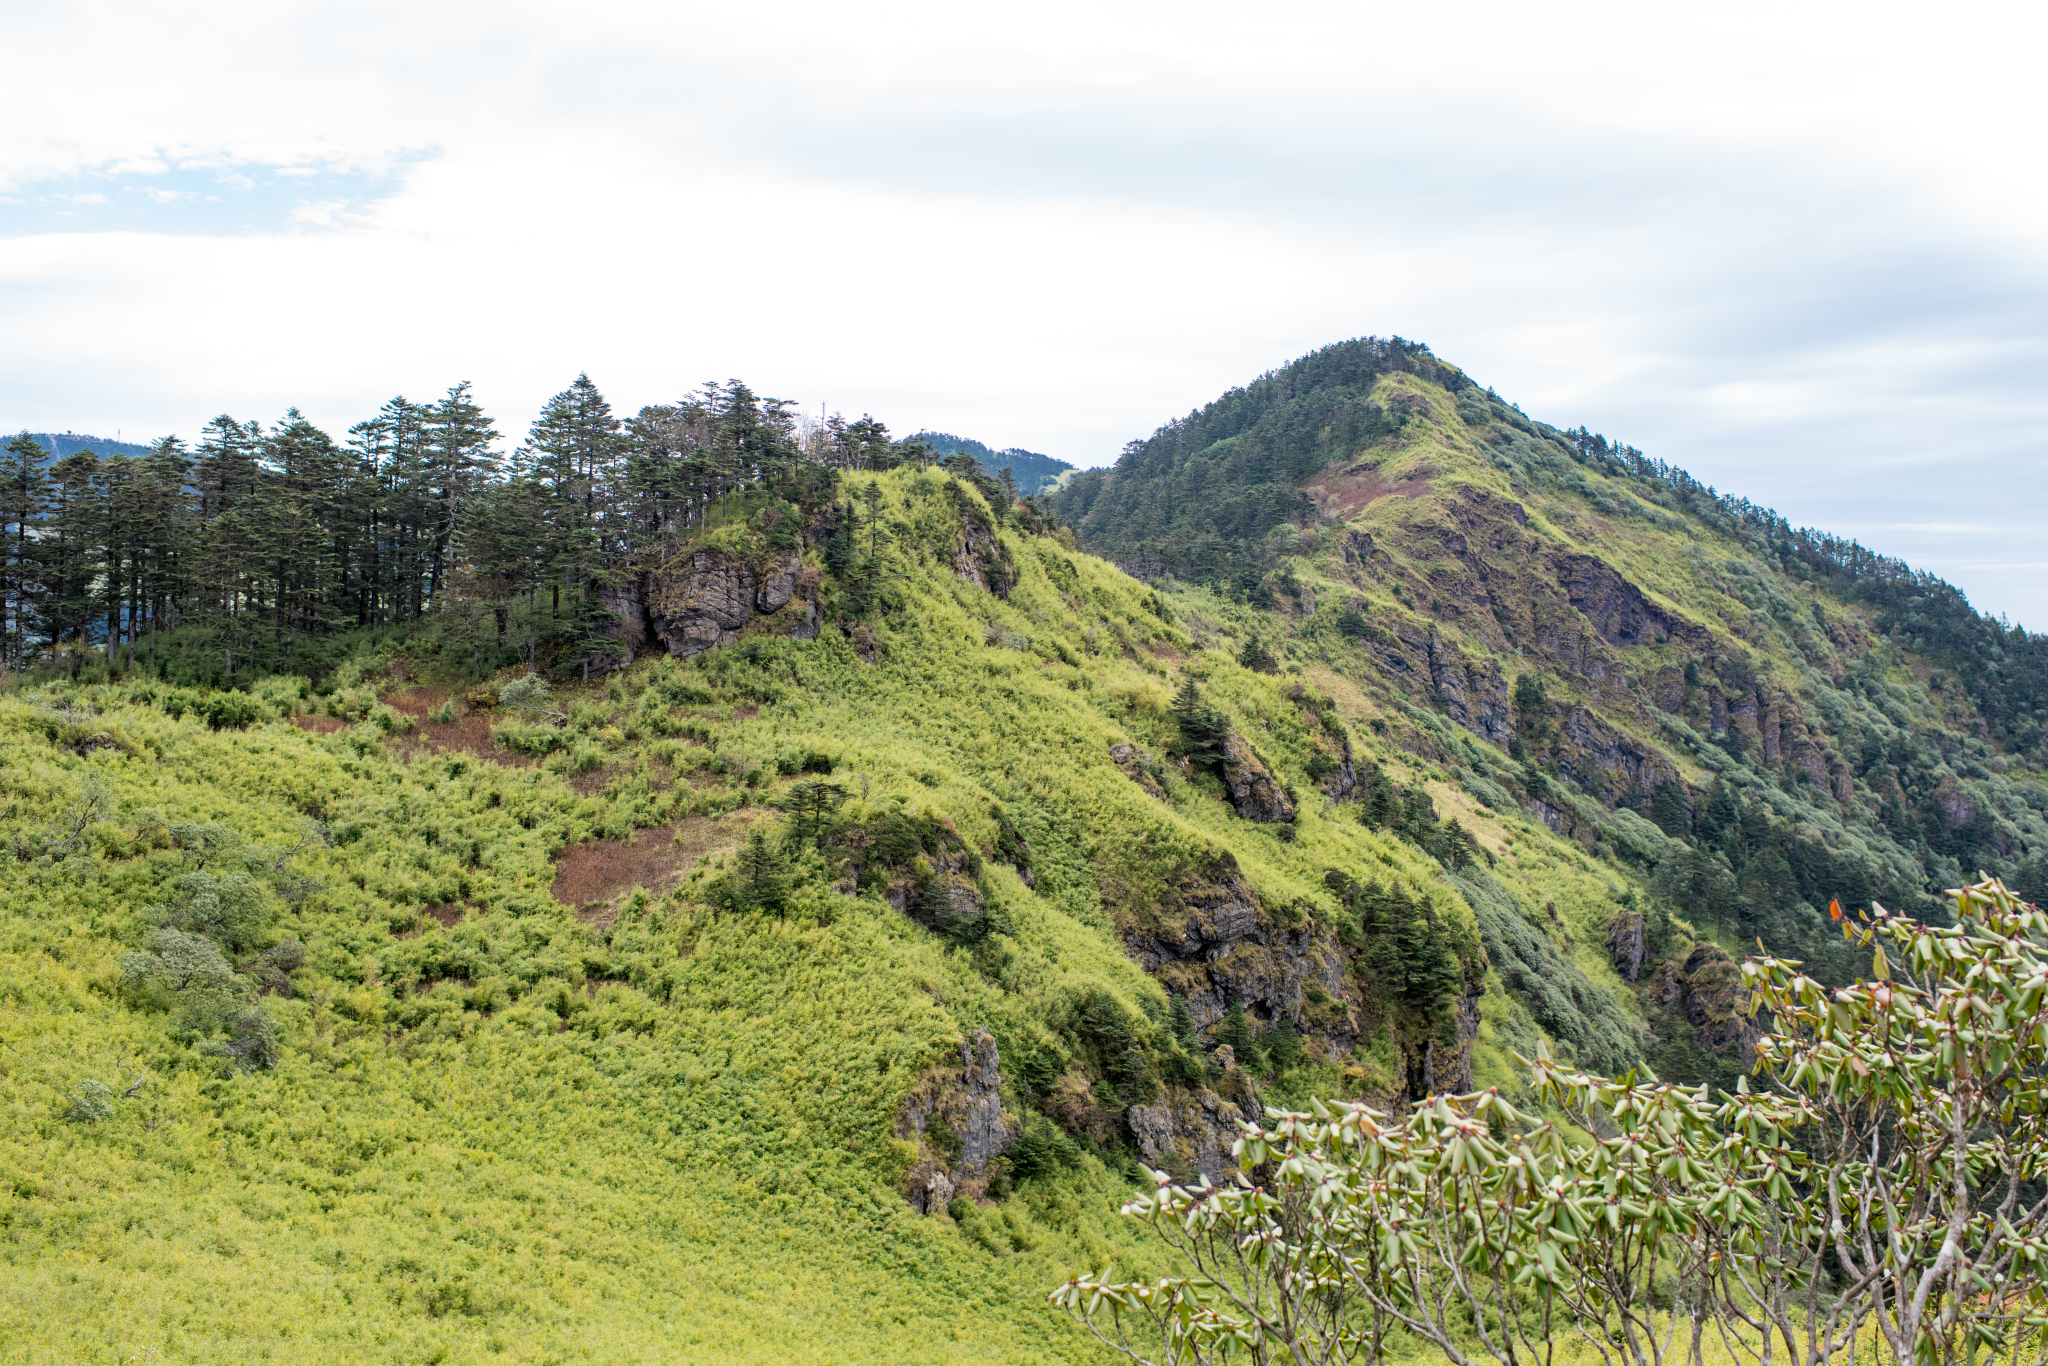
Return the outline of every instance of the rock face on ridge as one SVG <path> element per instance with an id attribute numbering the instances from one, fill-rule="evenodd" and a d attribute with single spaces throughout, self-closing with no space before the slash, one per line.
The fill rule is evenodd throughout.
<path id="1" fill-rule="evenodd" d="M 1218 768 L 1233 805 L 1241 817 L 1259 823 L 1288 823 L 1296 818 L 1295 806 L 1245 740 L 1232 730 L 1227 736 Z"/>
<path id="2" fill-rule="evenodd" d="M 608 667 L 621 667 L 640 654 L 658 647 L 679 658 L 735 643 L 739 632 L 758 616 L 778 616 L 791 636 L 801 639 L 815 638 L 820 616 L 817 572 L 803 569 L 803 549 L 799 546 L 757 557 L 723 551 L 691 547 L 621 583 L 606 596 L 605 605 L 619 620 L 617 637 L 624 657 L 612 660 Z"/>
<path id="3" fill-rule="evenodd" d="M 1248 1117 L 1243 1108 L 1205 1087 L 1189 1092 L 1169 1092 L 1152 1105 L 1130 1106 L 1125 1121 L 1137 1146 L 1139 1159 L 1146 1166 L 1192 1182 L 1220 1185 L 1238 1170 L 1230 1150 Z"/>
<path id="4" fill-rule="evenodd" d="M 1642 913 L 1623 911 L 1615 914 L 1609 923 L 1607 942 L 1611 960 L 1624 981 L 1633 983 L 1638 980 L 1649 957 L 1645 934 L 1645 918 Z"/>
<path id="5" fill-rule="evenodd" d="M 962 543 L 954 555 L 953 565 L 955 574 L 1000 597 L 1007 598 L 1017 583 L 1017 571 L 1000 539 L 974 508 L 962 511 L 965 528 Z"/>
<path id="6" fill-rule="evenodd" d="M 981 1028 L 959 1045 L 959 1065 L 933 1069 L 921 1077 L 905 1100 L 896 1122 L 897 1138 L 916 1144 L 918 1155 L 904 1179 L 903 1189 L 913 1206 L 927 1214 L 942 1210 L 956 1197 L 979 1198 L 995 1172 L 995 1162 L 1021 1133 L 1021 1123 L 1003 1114 L 1000 1094 L 1002 1081 L 997 1046 L 989 1032 Z"/>
<path id="7" fill-rule="evenodd" d="M 1185 999 L 1197 1027 L 1206 1029 L 1221 1021 L 1233 1006 L 1242 1006 L 1250 1018 L 1267 1027 L 1283 1019 L 1299 1019 L 1305 1031 L 1325 1035 L 1336 1048 L 1348 1048 L 1357 1038 L 1357 1025 L 1348 1004 L 1347 964 L 1341 949 L 1328 931 L 1311 924 L 1292 929 L 1271 926 L 1251 888 L 1234 866 L 1220 866 L 1183 886 L 1171 911 L 1125 933 L 1126 946 L 1136 962 Z"/>
<path id="8" fill-rule="evenodd" d="M 1753 1059 L 1754 1046 L 1761 1033 L 1754 1020 L 1742 1013 L 1747 994 L 1741 983 L 1740 969 L 1725 951 L 1716 945 L 1703 943 L 1695 946 L 1683 961 L 1666 961 L 1657 968 L 1648 988 L 1665 1006 L 1681 1011 L 1696 1031 L 1702 1044 L 1722 1059 L 1747 1063 Z"/>

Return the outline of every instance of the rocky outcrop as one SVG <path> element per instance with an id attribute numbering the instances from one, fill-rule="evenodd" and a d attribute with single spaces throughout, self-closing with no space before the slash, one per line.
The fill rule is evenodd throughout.
<path id="1" fill-rule="evenodd" d="M 1334 1048 L 1348 1048 L 1357 1036 L 1357 1024 L 1348 1001 L 1348 968 L 1342 951 L 1328 931 L 1307 923 L 1293 929 L 1270 924 L 1254 893 L 1233 864 L 1225 863 L 1185 879 L 1169 903 L 1124 932 L 1127 951 L 1170 990 L 1184 998 L 1198 1028 L 1211 1028 L 1237 1005 L 1263 1028 L 1285 1019 L 1297 1021 L 1305 1034 L 1324 1036 Z"/>
<path id="2" fill-rule="evenodd" d="M 1711 643 L 1705 629 L 1667 612 L 1605 563 L 1583 554 L 1563 553 L 1552 555 L 1550 563 L 1557 584 L 1563 589 L 1570 604 L 1583 615 L 1606 644 L 1625 648 L 1673 640 L 1693 648 L 1702 648 Z"/>
<path id="3" fill-rule="evenodd" d="M 1460 1093 L 1473 1090 L 1472 1053 L 1480 1029 L 1479 1004 L 1483 989 L 1483 984 L 1469 987 L 1457 998 L 1455 1040 L 1447 1042 L 1432 1037 L 1418 1050 L 1403 1050 L 1408 1066 L 1406 1100 L 1415 1101 L 1447 1092 Z"/>
<path id="4" fill-rule="evenodd" d="M 896 1122 L 896 1138 L 915 1144 L 918 1154 L 904 1180 L 903 1189 L 913 1206 L 927 1214 L 942 1210 L 956 1197 L 980 1198 L 996 1170 L 996 1161 L 1022 1131 L 1020 1123 L 1002 1113 L 999 1056 L 994 1039 L 984 1028 L 959 1044 L 959 1063 L 925 1072 L 905 1100 Z"/>
<path id="5" fill-rule="evenodd" d="M 757 557 L 726 551 L 689 548 L 653 567 L 616 583 L 603 597 L 604 608 L 617 619 L 616 649 L 604 667 L 620 667 L 649 650 L 660 649 L 681 658 L 735 643 L 741 630 L 760 617 L 774 617 L 787 634 L 808 640 L 816 635 L 820 618 L 820 574 L 803 566 L 803 549 L 799 546 Z"/>
<path id="6" fill-rule="evenodd" d="M 1341 736 L 1341 754 L 1331 756 L 1335 766 L 1324 772 L 1318 783 L 1319 788 L 1332 800 L 1342 802 L 1350 799 L 1357 790 L 1358 781 L 1353 748 L 1349 736 Z"/>
<path id="7" fill-rule="evenodd" d="M 887 903 L 926 929 L 943 932 L 952 923 L 972 922 L 986 915 L 986 906 L 983 896 L 973 884 L 942 869 L 921 896 L 918 885 L 908 880 L 893 882 L 884 889 L 884 898 Z"/>
<path id="8" fill-rule="evenodd" d="M 1292 822 L 1297 815 L 1295 806 L 1243 737 L 1232 731 L 1227 735 L 1218 768 L 1234 808 L 1243 819 L 1267 824 Z"/>
<path id="9" fill-rule="evenodd" d="M 1704 1046 L 1721 1058 L 1746 1063 L 1752 1060 L 1761 1031 L 1744 1010 L 1748 994 L 1741 984 L 1740 970 L 1726 952 L 1714 944 L 1699 944 L 1682 960 L 1668 960 L 1657 968 L 1649 988 L 1664 1005 L 1682 1013 L 1695 1030 Z"/>
<path id="10" fill-rule="evenodd" d="M 1651 796 L 1665 783 L 1683 781 L 1671 758 L 1609 725 L 1583 708 L 1573 708 L 1567 715 L 1557 756 L 1557 772 L 1574 780 L 1609 806 L 1626 799 Z"/>
<path id="11" fill-rule="evenodd" d="M 1129 1107 L 1125 1119 L 1142 1164 L 1188 1182 L 1216 1185 L 1226 1182 L 1239 1171 L 1230 1150 L 1248 1117 L 1242 1108 L 1205 1087 L 1190 1091 L 1169 1091 L 1154 1104 Z"/>
<path id="12" fill-rule="evenodd" d="M 1645 916 L 1639 912 L 1620 911 L 1615 914 L 1608 924 L 1607 943 L 1611 961 L 1624 980 L 1632 984 L 1639 979 L 1648 957 L 1645 933 Z"/>
<path id="13" fill-rule="evenodd" d="M 1007 598 L 1017 583 L 1017 570 L 999 536 L 981 517 L 978 509 L 970 506 L 963 510 L 964 532 L 962 542 L 953 556 L 954 573 L 1001 598 Z"/>
<path id="14" fill-rule="evenodd" d="M 856 656 L 862 663 L 874 664 L 883 654 L 883 646 L 870 623 L 841 620 L 838 624 L 841 632 L 853 646 Z"/>
<path id="15" fill-rule="evenodd" d="M 1111 745 L 1109 751 L 1112 760 L 1124 774 L 1150 796 L 1163 801 L 1168 797 L 1157 778 L 1157 764 L 1153 757 L 1140 747 L 1119 741 Z"/>
<path id="16" fill-rule="evenodd" d="M 646 600 L 651 631 L 673 655 L 684 657 L 731 643 L 756 614 L 775 612 L 790 602 L 803 561 L 800 547 L 755 560 L 750 557 L 708 550 L 686 551 L 649 573 Z"/>
<path id="17" fill-rule="evenodd" d="M 1446 646 L 1441 637 L 1432 632 L 1425 646 L 1431 685 L 1452 720 L 1495 744 L 1505 744 L 1511 734 L 1508 686 L 1496 661 L 1489 659 L 1473 661 Z"/>

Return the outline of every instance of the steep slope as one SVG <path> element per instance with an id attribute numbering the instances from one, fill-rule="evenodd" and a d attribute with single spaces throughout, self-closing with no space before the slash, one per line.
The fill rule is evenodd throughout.
<path id="1" fill-rule="evenodd" d="M 1576 926 L 1641 982 L 1648 1015 L 1683 1015 L 1726 1045 L 1727 988 L 1692 979 L 1719 971 L 1704 941 L 1738 952 L 1755 938 L 1840 973 L 1839 941 L 1826 931 L 1829 901 L 1939 913 L 1929 893 L 1987 869 L 2041 896 L 2048 806 L 2034 698 L 2047 675 L 2034 637 L 1978 616 L 1953 588 L 1845 541 L 1803 530 L 1601 438 L 1536 423 L 1416 345 L 1369 339 L 1324 349 L 1136 442 L 1113 470 L 1076 475 L 1053 499 L 1087 546 L 1149 576 L 1196 634 L 1240 650 L 1257 634 L 1289 671 L 1344 679 L 1407 755 L 1507 821 L 1536 819 L 1602 862 L 1618 891 L 1641 888 L 1605 922 Z"/>
<path id="2" fill-rule="evenodd" d="M 436 684 L 437 659 L 467 660 L 462 637 L 393 633 L 323 678 L 271 677 L 253 694 L 17 677 L 0 703 L 0 880 L 6 899 L 0 1018 L 11 1109 L 0 1138 L 0 1331 L 57 1359 L 111 1353 L 205 1360 L 1094 1360 L 1042 1294 L 1077 1265 L 1164 1266 L 1113 1212 L 1138 1163 L 1221 1176 L 1237 1118 L 1316 1093 L 1392 1099 L 1509 1075 L 1503 1047 L 1533 1047 L 1540 1027 L 1593 1062 L 1624 1062 L 1640 1045 L 1603 952 L 1563 930 L 1606 913 L 1615 889 L 1569 842 L 1523 822 L 1505 861 L 1428 808 L 1471 805 L 1429 772 L 1383 773 L 1397 752 L 1362 722 L 1377 706 L 1335 671 L 1311 680 L 1249 669 L 1150 589 L 945 469 L 853 475 L 796 530 L 773 489 L 738 500 L 715 532 L 620 578 L 613 674 L 589 685 Z"/>

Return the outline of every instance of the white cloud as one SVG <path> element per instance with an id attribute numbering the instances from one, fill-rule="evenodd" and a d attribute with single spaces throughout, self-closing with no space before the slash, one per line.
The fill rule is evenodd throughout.
<path id="1" fill-rule="evenodd" d="M 2031 65 L 2041 19 L 2020 6 L 1968 6 L 1936 23 L 1904 7 L 1568 4 L 1041 4 L 1022 11 L 945 5 L 286 3 L 54 7 L 0 19 L 15 73 L 0 91 L 0 188 L 21 199 L 89 173 L 207 172 L 229 196 L 295 178 L 268 232 L 209 237 L 141 231 L 0 237 L 0 421 L 188 431 L 220 409 L 269 418 L 293 403 L 342 428 L 394 391 L 429 394 L 467 377 L 511 429 L 581 369 L 628 407 L 734 374 L 775 393 L 1096 462 L 1160 422 L 1318 344 L 1370 331 L 1419 337 L 1541 418 L 1596 427 L 1805 520 L 1870 533 L 1881 548 L 1949 555 L 1954 538 L 1888 523 L 2040 521 L 2048 185 L 2028 174 L 2043 97 Z M 2048 595 L 2011 561 L 1974 552 L 1950 569 L 1986 604 L 2048 622 Z M 73 98 L 59 53 L 95 52 L 94 98 Z M 396 177 L 374 204 L 314 182 L 334 175 Z"/>

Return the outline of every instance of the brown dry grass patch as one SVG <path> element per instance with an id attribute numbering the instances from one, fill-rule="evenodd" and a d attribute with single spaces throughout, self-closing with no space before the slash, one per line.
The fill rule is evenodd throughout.
<path id="1" fill-rule="evenodd" d="M 718 822 L 702 816 L 687 818 L 672 827 L 639 830 L 632 841 L 595 840 L 569 846 L 556 858 L 557 872 L 551 889 L 554 898 L 586 923 L 607 926 L 618 916 L 617 900 L 637 886 L 657 895 L 666 891 L 683 868 L 705 854 L 737 845 L 744 832 L 744 822 Z"/>
<path id="2" fill-rule="evenodd" d="M 1307 485 L 1307 490 L 1321 505 L 1326 514 L 1346 519 L 1359 509 L 1383 497 L 1394 496 L 1414 499 L 1431 492 L 1433 486 L 1427 476 L 1435 471 L 1419 467 L 1414 477 L 1390 481 L 1371 462 L 1362 462 L 1338 471 L 1327 473 Z"/>
<path id="3" fill-rule="evenodd" d="M 451 930 L 461 923 L 472 908 L 471 903 L 463 901 L 456 901 L 428 906 L 415 915 L 407 928 L 393 930 L 394 939 L 405 940 L 415 938 L 424 931 L 426 923 L 430 920 L 437 922 L 445 929 Z"/>
<path id="4" fill-rule="evenodd" d="M 468 903 L 457 901 L 426 907 L 425 914 L 435 919 L 445 928 L 452 929 L 464 919 L 469 909 Z"/>
<path id="5" fill-rule="evenodd" d="M 489 713 L 463 710 L 452 723 L 441 724 L 428 719 L 416 719 L 414 731 L 397 741 L 401 757 L 409 763 L 420 752 L 435 753 L 460 751 L 492 763 L 511 768 L 529 768 L 535 762 L 530 757 L 494 744 L 491 737 L 492 719 Z"/>
<path id="6" fill-rule="evenodd" d="M 415 686 L 387 694 L 382 700 L 394 709 L 417 721 L 427 716 L 445 703 L 452 696 L 450 688 L 441 687 Z"/>

